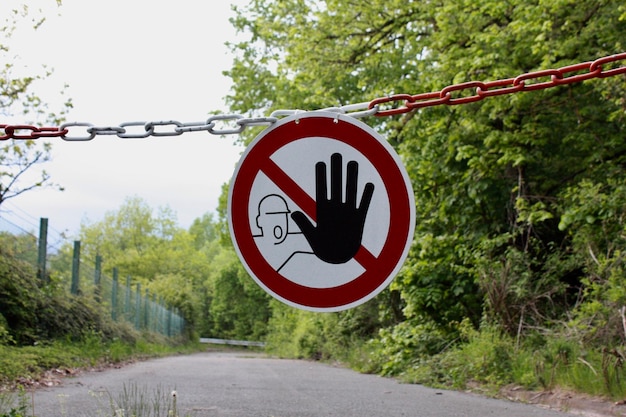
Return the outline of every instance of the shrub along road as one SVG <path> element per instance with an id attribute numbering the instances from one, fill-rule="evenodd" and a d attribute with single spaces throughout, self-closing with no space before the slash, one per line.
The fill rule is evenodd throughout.
<path id="1" fill-rule="evenodd" d="M 402 384 L 392 379 L 357 373 L 347 369 L 314 362 L 272 359 L 259 354 L 243 352 L 207 352 L 191 355 L 163 358 L 133 364 L 120 369 L 86 373 L 64 380 L 64 386 L 35 391 L 34 398 L 34 415 L 52 417 L 114 415 L 129 415 L 128 404 L 142 405 L 146 416 L 153 416 L 155 405 L 161 407 L 160 415 L 168 415 L 163 409 L 173 403 L 172 391 L 176 391 L 176 408 L 178 416 L 233 416 L 298 417 L 321 416 L 362 417 L 366 416 L 475 417 L 491 416 L 504 417 L 563 417 L 572 415 L 524 404 L 484 398 L 476 395 L 451 391 L 430 389 L 417 385 Z M 126 412 L 116 411 L 122 408 L 126 408 Z"/>

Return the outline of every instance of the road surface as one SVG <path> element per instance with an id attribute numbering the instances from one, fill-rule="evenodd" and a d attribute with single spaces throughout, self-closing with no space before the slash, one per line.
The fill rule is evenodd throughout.
<path id="1" fill-rule="evenodd" d="M 529 405 L 485 398 L 471 394 L 426 388 L 418 385 L 402 384 L 392 379 L 356 373 L 350 370 L 321 363 L 304 361 L 272 359 L 259 354 L 240 352 L 207 352 L 185 356 L 171 357 L 136 363 L 119 369 L 85 373 L 73 378 L 67 378 L 60 387 L 37 390 L 33 396 L 36 417 L 129 416 L 128 412 L 122 414 L 120 405 L 110 405 L 110 398 L 119 403 L 143 402 L 151 412 L 139 417 L 155 416 L 154 403 L 163 407 L 170 400 L 172 391 L 176 391 L 176 408 L 180 417 L 220 416 L 237 417 L 310 417 L 326 416 L 347 417 L 394 417 L 399 416 L 434 417 L 567 417 L 572 415 Z M 160 394 L 165 400 L 156 400 Z"/>

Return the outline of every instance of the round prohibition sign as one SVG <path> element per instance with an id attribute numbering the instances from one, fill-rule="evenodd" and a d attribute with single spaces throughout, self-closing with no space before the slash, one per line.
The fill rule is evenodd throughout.
<path id="1" fill-rule="evenodd" d="M 393 279 L 403 265 L 413 238 L 415 215 L 415 204 L 410 180 L 398 156 L 389 144 L 367 125 L 351 117 L 334 113 L 318 111 L 298 114 L 282 119 L 255 138 L 241 157 L 230 185 L 228 200 L 228 219 L 231 236 L 237 253 L 247 271 L 264 290 L 279 300 L 294 307 L 314 311 L 340 311 L 360 305 L 382 291 Z M 325 242 L 332 246 L 334 242 L 327 240 L 320 244 L 312 238 L 314 230 L 322 227 L 321 221 L 333 217 L 326 207 L 335 203 L 341 206 L 352 204 L 352 209 L 363 218 L 362 233 L 349 260 L 336 260 L 331 256 L 323 256 Z M 344 214 L 343 220 L 336 220 L 333 226 L 341 228 L 346 223 L 352 223 L 352 217 Z M 306 243 L 307 249 L 298 249 L 296 242 L 298 238 Z M 278 262 L 273 254 L 280 245 L 283 251 Z M 326 163 L 330 163 L 330 179 L 327 173 Z M 344 161 L 347 165 L 345 179 L 343 173 Z M 328 187 L 331 196 L 326 200 Z M 301 265 L 290 270 L 291 265 Z"/>

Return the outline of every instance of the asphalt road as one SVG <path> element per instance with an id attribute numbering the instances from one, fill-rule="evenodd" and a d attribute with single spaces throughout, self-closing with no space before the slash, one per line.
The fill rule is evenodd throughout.
<path id="1" fill-rule="evenodd" d="M 151 412 L 139 417 L 153 416 L 154 404 L 166 404 L 156 399 L 159 394 L 169 400 L 172 391 L 176 390 L 176 407 L 180 417 L 218 416 L 241 417 L 311 417 L 326 416 L 349 417 L 385 417 L 406 416 L 429 417 L 564 417 L 572 415 L 523 404 L 484 398 L 471 394 L 426 388 L 418 385 L 402 384 L 392 379 L 360 374 L 350 370 L 325 364 L 305 361 L 270 359 L 261 355 L 229 352 L 207 352 L 187 356 L 171 357 L 132 364 L 119 369 L 85 373 L 73 378 L 66 378 L 62 386 L 37 391 L 34 395 L 35 415 L 39 417 L 66 417 L 85 416 L 128 417 L 129 413 L 115 412 L 108 398 L 118 401 L 128 398 L 142 401 Z"/>

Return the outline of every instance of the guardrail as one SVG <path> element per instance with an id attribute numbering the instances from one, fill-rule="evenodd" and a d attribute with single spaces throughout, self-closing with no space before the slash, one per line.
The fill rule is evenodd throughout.
<path id="1" fill-rule="evenodd" d="M 265 347 L 265 342 L 251 341 L 229 340 L 224 339 L 210 338 L 200 338 L 200 343 L 210 344 L 231 345 L 237 346 L 256 347 Z"/>

